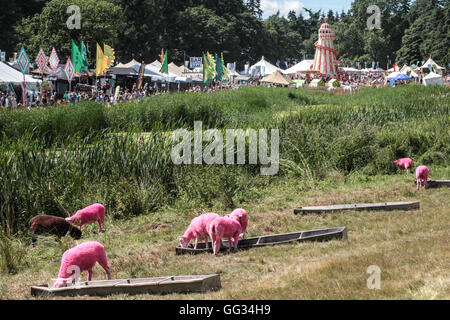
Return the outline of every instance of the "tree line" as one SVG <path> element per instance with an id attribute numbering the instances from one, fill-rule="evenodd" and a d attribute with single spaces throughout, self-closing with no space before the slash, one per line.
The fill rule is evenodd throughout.
<path id="1" fill-rule="evenodd" d="M 48 53 L 54 45 L 63 61 L 70 55 L 71 40 L 87 42 L 91 65 L 95 60 L 95 43 L 106 43 L 115 48 L 116 61 L 126 62 L 132 59 L 149 62 L 157 59 L 162 47 L 168 50 L 169 60 L 181 64 L 191 56 L 200 57 L 203 51 L 222 53 L 226 62 L 237 62 L 239 70 L 247 61 L 254 62 L 264 56 L 275 64 L 278 60 L 283 68 L 285 60 L 290 65 L 305 58 L 313 59 L 320 25 L 326 20 L 336 31 L 335 47 L 339 52 L 338 59 L 347 65 L 358 63 L 370 67 L 373 61 L 378 62 L 383 68 L 396 62 L 400 65 L 417 63 L 432 57 L 439 64 L 448 68 L 450 61 L 450 23 L 449 0 L 354 0 L 348 12 L 316 11 L 305 8 L 303 12 L 291 12 L 285 17 L 277 13 L 263 20 L 260 0 L 9 0 L 0 15 L 0 23 L 4 36 L 0 38 L 0 48 L 10 56 L 13 51 L 17 52 L 23 44 L 31 58 L 35 56 L 41 47 Z M 81 8 L 81 29 L 69 29 L 66 24 L 70 15 L 66 10 L 72 4 Z M 376 5 L 380 10 L 381 28 L 370 30 L 366 24 L 371 14 L 366 11 L 370 5 Z"/>

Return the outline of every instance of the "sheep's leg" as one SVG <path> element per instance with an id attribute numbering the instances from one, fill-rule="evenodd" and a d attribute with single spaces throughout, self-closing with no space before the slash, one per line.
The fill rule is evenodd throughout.
<path id="1" fill-rule="evenodd" d="M 420 183 L 420 179 L 417 179 L 416 183 L 417 185 L 417 190 L 419 190 Z"/>
<path id="2" fill-rule="evenodd" d="M 88 281 L 91 281 L 92 279 L 93 272 L 92 269 L 89 269 L 88 272 Z"/>
<path id="3" fill-rule="evenodd" d="M 204 235 L 206 236 L 204 237 L 205 241 L 206 249 L 209 249 L 209 240 L 208 235 Z"/>
<path id="4" fill-rule="evenodd" d="M 197 237 L 196 236 L 195 241 L 194 249 L 197 249 L 198 242 L 199 238 Z"/>

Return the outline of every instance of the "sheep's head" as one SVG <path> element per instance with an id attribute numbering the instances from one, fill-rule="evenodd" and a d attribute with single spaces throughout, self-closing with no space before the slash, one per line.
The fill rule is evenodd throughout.
<path id="1" fill-rule="evenodd" d="M 182 235 L 179 239 L 180 243 L 180 247 L 184 248 L 187 247 L 188 243 L 187 237 L 183 236 Z"/>

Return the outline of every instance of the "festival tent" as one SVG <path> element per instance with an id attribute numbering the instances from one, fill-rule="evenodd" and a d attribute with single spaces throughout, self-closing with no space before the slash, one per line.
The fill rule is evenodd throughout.
<path id="1" fill-rule="evenodd" d="M 181 74 L 179 75 L 171 71 L 171 69 L 169 66 L 169 70 L 168 74 L 164 74 L 160 72 L 161 68 L 161 62 L 160 62 L 157 60 L 155 60 L 155 61 L 145 66 L 145 69 L 157 74 L 165 79 L 165 81 L 173 82 L 177 76 L 181 76 Z"/>
<path id="2" fill-rule="evenodd" d="M 405 66 L 404 65 L 400 71 L 400 73 L 408 75 L 412 77 L 417 78 L 419 77 L 417 73 L 413 71 L 414 70 L 410 67 L 406 65 Z"/>
<path id="3" fill-rule="evenodd" d="M 343 67 L 341 68 L 344 72 L 349 73 L 353 72 L 354 73 L 358 72 L 362 72 L 362 70 L 359 70 L 355 68 L 351 68 Z"/>
<path id="4" fill-rule="evenodd" d="M 298 72 L 304 72 L 309 71 L 312 69 L 314 62 L 314 60 L 304 60 L 300 62 L 293 66 L 288 69 L 281 71 L 285 74 L 294 74 Z"/>
<path id="5" fill-rule="evenodd" d="M 255 73 L 259 68 L 261 70 L 262 76 L 265 76 L 270 75 L 276 72 L 276 71 L 281 72 L 283 72 L 283 70 L 270 63 L 269 61 L 265 60 L 264 56 L 262 56 L 261 60 L 249 68 L 249 70 L 250 74 L 253 69 Z"/>
<path id="6" fill-rule="evenodd" d="M 313 79 L 310 84 L 310 85 L 308 86 L 313 87 L 325 86 L 325 84 L 323 80 L 321 79 Z"/>
<path id="7" fill-rule="evenodd" d="M 391 86 L 395 86 L 394 85 L 396 81 L 405 80 L 411 80 L 412 78 L 404 74 L 400 73 L 395 77 L 391 78 L 390 81 Z"/>
<path id="8" fill-rule="evenodd" d="M 7 84 L 11 83 L 14 85 L 23 85 L 24 82 L 24 78 L 22 73 L 14 68 L 8 64 L 4 62 L 0 62 L 0 84 Z M 38 90 L 38 86 L 40 86 L 41 80 L 35 79 L 29 75 L 25 75 L 25 82 L 27 90 Z"/>
<path id="9" fill-rule="evenodd" d="M 296 79 L 297 80 L 293 80 L 294 85 L 295 83 L 296 88 L 303 88 L 306 84 L 306 80 L 302 80 Z"/>
<path id="10" fill-rule="evenodd" d="M 128 68 L 138 65 L 140 65 L 140 63 L 138 62 L 134 59 L 129 62 L 125 64 L 120 63 L 114 67 L 123 68 Z"/>
<path id="11" fill-rule="evenodd" d="M 269 83 L 279 85 L 287 86 L 291 84 L 292 82 L 288 80 L 278 71 L 275 72 L 261 79 L 261 82 Z"/>
<path id="12" fill-rule="evenodd" d="M 444 69 L 446 68 L 441 67 L 434 62 L 431 57 L 422 65 L 422 68 L 428 68 L 429 64 L 430 65 L 436 70 L 436 69 L 440 71 L 446 70 Z"/>
<path id="13" fill-rule="evenodd" d="M 434 73 L 435 72 L 431 72 L 423 79 L 423 83 L 425 86 L 434 85 L 443 85 L 443 77 L 438 74 Z"/>
<path id="14" fill-rule="evenodd" d="M 330 87 L 340 87 L 340 84 L 338 80 L 336 79 L 332 79 L 326 84 Z"/>
<path id="15" fill-rule="evenodd" d="M 390 80 L 396 77 L 402 73 L 399 72 L 393 72 L 391 73 L 387 76 L 386 77 L 387 80 Z"/>

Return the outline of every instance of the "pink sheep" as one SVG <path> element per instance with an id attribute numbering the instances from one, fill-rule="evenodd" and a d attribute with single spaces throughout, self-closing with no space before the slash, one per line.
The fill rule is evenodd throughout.
<path id="1" fill-rule="evenodd" d="M 220 249 L 221 245 L 221 238 L 228 238 L 229 248 L 231 249 L 232 245 L 236 250 L 238 243 L 240 234 L 242 230 L 241 225 L 236 219 L 232 219 L 225 217 L 219 217 L 212 221 L 209 230 L 209 234 L 212 240 L 214 254 L 217 255 Z"/>
<path id="2" fill-rule="evenodd" d="M 65 220 L 79 226 L 80 228 L 84 225 L 91 223 L 98 222 L 98 232 L 102 232 L 100 231 L 104 228 L 105 212 L 105 208 L 102 204 L 96 203 L 85 208 L 77 211 L 76 214 L 69 218 Z"/>
<path id="3" fill-rule="evenodd" d="M 193 218 L 188 228 L 185 232 L 184 235 L 179 238 L 180 242 L 180 247 L 186 248 L 192 238 L 195 238 L 195 244 L 194 249 L 196 249 L 198 244 L 199 238 L 203 236 L 205 239 L 206 249 L 210 248 L 208 243 L 209 241 L 208 235 L 209 236 L 208 232 L 210 223 L 215 219 L 221 217 L 216 213 L 205 213 L 195 218 Z"/>
<path id="4" fill-rule="evenodd" d="M 413 167 L 413 163 L 412 159 L 408 158 L 402 158 L 392 162 L 396 164 L 400 167 L 403 168 L 405 168 L 406 172 L 410 172 L 410 169 L 411 171 Z"/>
<path id="5" fill-rule="evenodd" d="M 73 276 L 77 277 L 84 271 L 88 271 L 88 281 L 91 281 L 93 272 L 92 270 L 97 261 L 104 269 L 108 276 L 108 280 L 111 280 L 111 276 L 104 248 L 99 242 L 86 242 L 68 250 L 63 254 L 57 282 L 54 284 L 57 288 L 66 286 L 66 281 L 70 279 Z"/>
<path id="6" fill-rule="evenodd" d="M 239 209 L 236 209 L 230 214 L 225 215 L 225 217 L 237 219 L 241 225 L 242 232 L 240 235 L 243 239 L 245 236 L 246 231 L 248 224 L 248 216 L 247 212 L 243 209 L 241 208 L 237 208 Z"/>
<path id="7" fill-rule="evenodd" d="M 417 190 L 419 190 L 419 188 L 421 185 L 421 184 L 426 188 L 429 175 L 429 170 L 426 166 L 422 165 L 418 167 L 417 166 L 416 172 L 417 186 Z"/>

